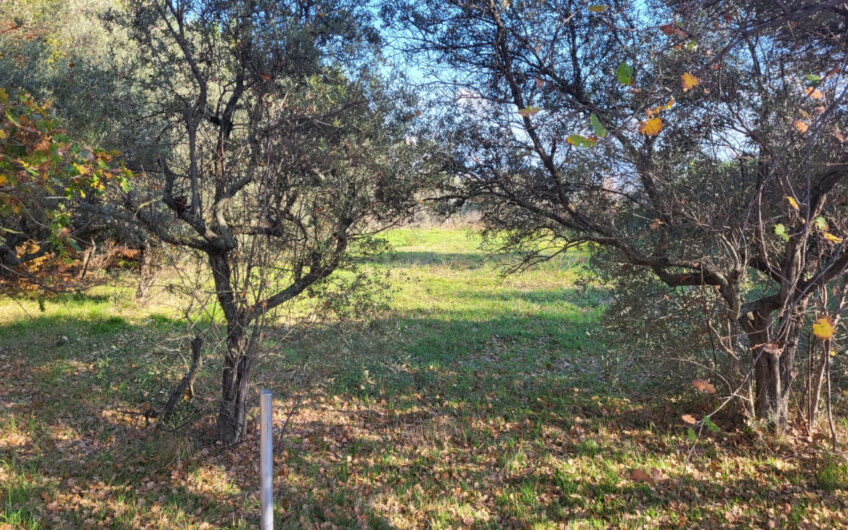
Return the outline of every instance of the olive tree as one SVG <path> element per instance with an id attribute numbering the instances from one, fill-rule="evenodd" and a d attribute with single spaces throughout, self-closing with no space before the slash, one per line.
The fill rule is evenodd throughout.
<path id="1" fill-rule="evenodd" d="M 328 278 L 352 256 L 368 248 L 367 237 L 407 216 L 415 204 L 413 193 L 421 183 L 423 143 L 414 141 L 413 114 L 405 107 L 408 99 L 390 89 L 376 74 L 378 34 L 368 24 L 369 14 L 355 2 L 279 0 L 131 0 L 127 15 L 116 14 L 112 21 L 127 30 L 140 50 L 141 90 L 153 110 L 146 122 L 159 153 L 155 165 L 146 167 L 140 185 L 125 197 L 125 206 L 134 218 L 167 244 L 202 254 L 214 281 L 214 295 L 227 327 L 217 428 L 219 440 L 228 445 L 240 442 L 244 431 L 249 378 L 263 328 L 275 310 Z"/>
<path id="2" fill-rule="evenodd" d="M 401 0 L 387 2 L 383 14 L 406 39 L 408 56 L 441 85 L 456 175 L 445 185 L 441 199 L 454 206 L 470 202 L 481 210 L 487 229 L 506 234 L 506 247 L 523 251 L 527 264 L 585 242 L 603 248 L 622 265 L 643 270 L 671 288 L 709 290 L 718 310 L 708 325 L 740 373 L 729 393 L 739 395 L 753 378 L 753 412 L 780 432 L 786 428 L 797 353 L 805 330 L 817 318 L 824 329 L 817 340 L 831 341 L 838 316 L 822 295 L 848 270 L 846 203 L 848 167 L 845 60 L 848 43 L 848 15 L 842 2 L 689 1 L 677 2 L 583 1 Z"/>

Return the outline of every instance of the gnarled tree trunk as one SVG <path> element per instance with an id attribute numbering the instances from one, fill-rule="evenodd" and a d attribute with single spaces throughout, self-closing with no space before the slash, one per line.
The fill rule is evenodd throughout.
<path id="1" fill-rule="evenodd" d="M 222 395 L 217 423 L 218 439 L 227 446 L 240 443 L 244 435 L 246 423 L 246 412 L 248 385 L 252 358 L 250 354 L 233 355 L 228 351 L 222 376 Z"/>
<path id="2" fill-rule="evenodd" d="M 210 252 L 208 256 L 216 288 L 216 293 L 227 323 L 227 347 L 222 375 L 222 393 L 217 423 L 218 439 L 227 446 L 238 444 L 242 441 L 245 430 L 249 377 L 256 343 L 256 330 L 248 337 L 249 318 L 239 308 L 233 291 L 230 265 L 227 251 L 221 252 Z"/>
<path id="3" fill-rule="evenodd" d="M 806 302 L 800 302 L 785 323 L 785 329 L 776 343 L 769 341 L 770 314 L 755 314 L 746 326 L 750 345 L 756 362 L 754 368 L 755 398 L 755 413 L 757 418 L 765 420 L 775 433 L 784 433 L 788 427 L 789 411 L 789 397 L 794 376 L 793 366 L 800 341 L 804 316 L 806 309 Z"/>

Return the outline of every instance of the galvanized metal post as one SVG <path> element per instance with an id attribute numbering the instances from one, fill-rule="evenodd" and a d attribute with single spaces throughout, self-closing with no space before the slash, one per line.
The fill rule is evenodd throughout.
<path id="1" fill-rule="evenodd" d="M 261 503 L 261 530 L 273 530 L 273 471 L 272 428 L 272 394 L 270 390 L 261 390 L 260 395 L 260 477 L 261 487 L 260 491 Z"/>

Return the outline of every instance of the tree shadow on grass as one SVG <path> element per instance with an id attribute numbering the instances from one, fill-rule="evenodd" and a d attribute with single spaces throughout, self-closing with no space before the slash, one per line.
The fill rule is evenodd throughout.
<path id="1" fill-rule="evenodd" d="M 603 345 L 584 335 L 593 323 L 570 314 L 521 315 L 504 308 L 493 313 L 441 312 L 437 318 L 412 311 L 357 327 L 339 324 L 295 332 L 279 347 L 265 353 L 255 369 L 253 388 L 273 388 L 277 397 L 276 427 L 281 430 L 276 458 L 279 524 L 294 528 L 330 522 L 339 526 L 519 527 L 576 521 L 589 525 L 690 524 L 719 519 L 727 500 L 723 487 L 732 487 L 737 502 L 753 505 L 745 522 L 760 525 L 773 497 L 748 470 L 733 478 L 691 479 L 679 506 L 672 486 L 641 484 L 630 479 L 631 468 L 665 467 L 679 471 L 678 454 L 687 447 L 677 415 L 666 401 L 632 402 L 610 390 L 588 351 Z M 160 458 L 187 437 L 209 437 L 209 423 L 162 443 L 163 434 L 144 427 L 141 407 L 164 397 L 182 372 L 180 352 L 159 347 L 171 333 L 185 334 L 178 322 L 154 319 L 142 326 L 106 316 L 82 321 L 51 316 L 0 327 L 2 353 L 11 352 L 17 380 L 2 382 L 0 398 L 16 404 L 0 414 L 8 433 L 12 422 L 23 434 L 23 443 L 0 446 L 0 458 L 16 462 L 15 477 L 27 477 L 33 485 L 10 502 L 50 527 L 53 515 L 74 527 L 94 518 L 122 527 L 153 525 L 165 512 L 179 525 L 199 524 L 253 527 L 257 521 L 255 424 L 251 422 L 246 442 L 233 450 L 193 443 L 179 458 Z M 218 391 L 220 360 L 211 354 L 196 389 L 213 403 Z M 720 448 L 716 454 L 696 458 L 696 465 L 745 457 L 750 447 Z M 74 487 L 94 503 L 74 502 Z M 68 344 L 55 345 L 59 336 L 68 336 Z"/>

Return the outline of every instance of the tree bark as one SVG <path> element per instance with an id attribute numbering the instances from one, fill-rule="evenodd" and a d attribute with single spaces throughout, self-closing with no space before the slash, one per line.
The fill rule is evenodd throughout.
<path id="1" fill-rule="evenodd" d="M 228 350 L 222 376 L 222 395 L 217 423 L 218 438 L 224 445 L 229 446 L 240 443 L 244 436 L 246 424 L 246 411 L 248 387 L 252 356 L 248 354 L 233 355 Z"/>
<path id="2" fill-rule="evenodd" d="M 784 433 L 788 425 L 789 403 L 788 383 L 782 376 L 782 368 L 785 364 L 785 356 L 781 354 L 774 354 L 763 351 L 755 366 L 755 410 L 757 418 L 765 420 L 776 433 Z"/>
<path id="3" fill-rule="evenodd" d="M 789 397 L 794 376 L 793 365 L 801 336 L 806 303 L 800 303 L 788 318 L 787 328 L 783 336 L 783 342 L 779 348 L 765 347 L 770 342 L 768 330 L 771 321 L 769 314 L 756 314 L 747 327 L 749 343 L 757 360 L 754 367 L 755 399 L 755 413 L 757 418 L 765 420 L 771 429 L 778 434 L 784 433 L 788 427 L 789 411 Z"/>
<path id="4" fill-rule="evenodd" d="M 226 350 L 222 375 L 222 393 L 217 423 L 218 439 L 227 446 L 235 445 L 241 442 L 245 432 L 247 396 L 249 379 L 256 336 L 247 337 L 248 318 L 239 308 L 231 283 L 231 269 L 226 252 L 210 252 L 209 259 L 215 284 L 217 298 L 225 317 L 227 324 Z"/>

